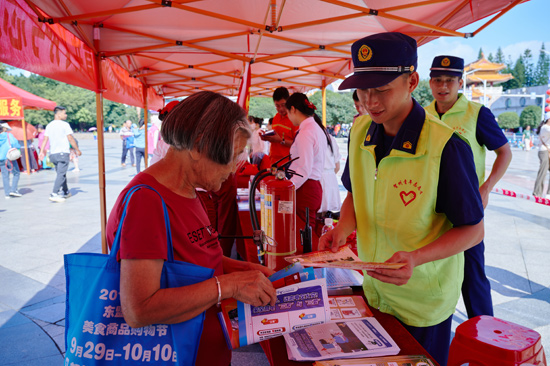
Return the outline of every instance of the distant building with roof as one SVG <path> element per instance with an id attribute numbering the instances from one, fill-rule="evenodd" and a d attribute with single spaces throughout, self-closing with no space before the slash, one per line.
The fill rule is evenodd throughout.
<path id="1" fill-rule="evenodd" d="M 504 64 L 495 63 L 486 59 L 482 52 L 482 57 L 478 60 L 466 65 L 464 69 L 465 81 L 465 93 L 469 99 L 485 104 L 488 108 L 503 94 L 503 87 L 498 85 L 514 78 L 511 74 L 501 74 L 500 71 L 506 67 Z"/>

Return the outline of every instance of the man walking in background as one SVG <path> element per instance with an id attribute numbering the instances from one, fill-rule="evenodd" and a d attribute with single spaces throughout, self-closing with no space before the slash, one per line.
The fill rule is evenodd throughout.
<path id="1" fill-rule="evenodd" d="M 494 116 L 489 109 L 478 103 L 468 101 L 464 94 L 459 94 L 458 90 L 464 85 L 462 77 L 464 66 L 464 59 L 457 57 L 444 55 L 435 57 L 432 64 L 430 75 L 430 88 L 435 99 L 430 105 L 426 107 L 426 111 L 437 117 L 468 141 L 472 150 L 479 183 L 479 188 L 484 209 L 487 206 L 490 192 L 505 173 L 512 158 L 511 150 L 507 139 L 497 123 Z M 465 263 L 464 278 L 462 286 L 462 294 L 469 319 L 479 315 L 493 315 L 493 310 L 490 284 L 485 272 L 484 249 L 484 244 L 482 240 L 480 243 L 464 252 Z M 485 163 L 486 149 L 494 151 L 497 155 L 489 176 L 485 180 Z"/>
<path id="2" fill-rule="evenodd" d="M 133 139 L 134 135 L 132 131 L 132 120 L 126 120 L 121 129 L 119 134 L 122 141 L 122 149 L 121 166 L 126 166 L 125 162 L 128 152 L 130 153 L 130 158 L 132 166 L 135 166 L 134 154 Z"/>
<path id="3" fill-rule="evenodd" d="M 57 174 L 53 189 L 50 195 L 49 200 L 53 202 L 62 202 L 71 195 L 68 188 L 66 174 L 69 165 L 70 157 L 70 147 L 72 146 L 79 157 L 81 154 L 78 144 L 73 136 L 73 132 L 70 126 L 66 121 L 67 115 L 65 107 L 58 106 L 54 108 L 54 120 L 46 126 L 44 139 L 40 148 L 40 154 L 39 159 L 42 160 L 45 155 L 45 147 L 48 142 L 50 143 L 50 161 L 54 164 Z"/>

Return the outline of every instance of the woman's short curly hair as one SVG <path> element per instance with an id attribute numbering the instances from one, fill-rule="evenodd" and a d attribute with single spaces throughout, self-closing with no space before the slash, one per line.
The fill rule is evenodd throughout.
<path id="1" fill-rule="evenodd" d="M 195 149 L 200 153 L 204 154 L 215 163 L 226 165 L 233 160 L 234 139 L 235 133 L 240 132 L 248 139 L 251 135 L 250 128 L 243 108 L 222 95 L 208 91 L 202 91 L 194 94 L 181 101 L 166 117 L 162 125 L 161 134 L 164 141 L 178 150 L 190 150 Z"/>

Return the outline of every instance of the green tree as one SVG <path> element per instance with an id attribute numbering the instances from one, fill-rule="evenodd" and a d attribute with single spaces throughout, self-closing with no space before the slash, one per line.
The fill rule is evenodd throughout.
<path id="1" fill-rule="evenodd" d="M 339 93 L 328 90 L 326 92 L 326 121 L 327 125 L 333 125 L 345 123 L 350 123 L 353 121 L 353 117 L 356 113 L 354 106 L 351 92 Z M 309 99 L 316 107 L 318 116 L 322 118 L 322 92 L 319 90 L 312 95 Z"/>
<path id="2" fill-rule="evenodd" d="M 503 129 L 514 129 L 519 127 L 519 117 L 517 113 L 515 112 L 503 112 L 497 117 L 499 127 Z"/>
<path id="3" fill-rule="evenodd" d="M 507 67 L 504 72 L 507 73 L 511 73 L 514 78 L 510 80 L 503 84 L 503 88 L 504 90 L 520 88 L 520 87 L 524 86 L 525 80 L 525 68 L 523 62 L 523 57 L 524 56 L 520 55 L 515 63 L 515 64 L 512 68 L 512 62 L 510 59 L 507 63 Z"/>
<path id="4" fill-rule="evenodd" d="M 484 55 L 482 48 L 480 48 L 478 54 L 478 60 L 482 59 Z"/>
<path id="5" fill-rule="evenodd" d="M 550 68 L 550 57 L 546 51 L 544 43 L 542 43 L 537 64 L 535 69 L 534 76 L 534 85 L 546 85 L 550 82 L 549 78 L 550 76 L 549 72 Z"/>
<path id="6" fill-rule="evenodd" d="M 541 107 L 533 105 L 531 105 L 524 108 L 520 115 L 519 120 L 520 126 L 524 128 L 530 125 L 532 129 L 536 128 L 540 123 L 541 119 L 542 111 Z"/>
<path id="7" fill-rule="evenodd" d="M 493 62 L 494 62 L 494 58 L 491 52 L 488 57 L 488 61 Z"/>
<path id="8" fill-rule="evenodd" d="M 498 47 L 497 51 L 495 55 L 494 62 L 497 63 L 504 64 L 505 62 L 505 56 L 501 48 L 502 47 Z"/>
<path id="9" fill-rule="evenodd" d="M 274 117 L 277 112 L 274 105 L 272 97 L 251 97 L 249 104 L 249 115 L 265 119 L 270 119 L 268 118 Z"/>
<path id="10" fill-rule="evenodd" d="M 433 95 L 430 88 L 428 80 L 420 80 L 419 84 L 415 90 L 413 91 L 412 95 L 421 106 L 424 107 L 428 106 L 433 100 Z"/>
<path id="11" fill-rule="evenodd" d="M 1 78 L 8 82 L 13 83 L 13 76 L 8 73 L 15 68 L 11 66 L 6 64 L 0 63 L 0 78 Z"/>
<path id="12" fill-rule="evenodd" d="M 523 54 L 523 60 L 525 77 L 524 81 L 523 86 L 527 86 L 527 87 L 535 85 L 534 83 L 535 77 L 535 69 L 533 63 L 533 57 L 532 53 L 530 49 L 526 49 Z"/>

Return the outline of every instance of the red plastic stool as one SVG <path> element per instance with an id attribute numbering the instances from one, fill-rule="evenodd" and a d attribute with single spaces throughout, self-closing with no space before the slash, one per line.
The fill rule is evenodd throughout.
<path id="1" fill-rule="evenodd" d="M 472 366 L 519 366 L 524 364 L 533 365 L 546 365 L 546 360 L 544 350 L 541 344 L 541 335 L 535 331 L 517 324 L 489 316 L 482 315 L 468 320 L 457 327 L 455 337 L 451 343 L 448 362 L 448 366 L 459 366 L 465 364 Z"/>

